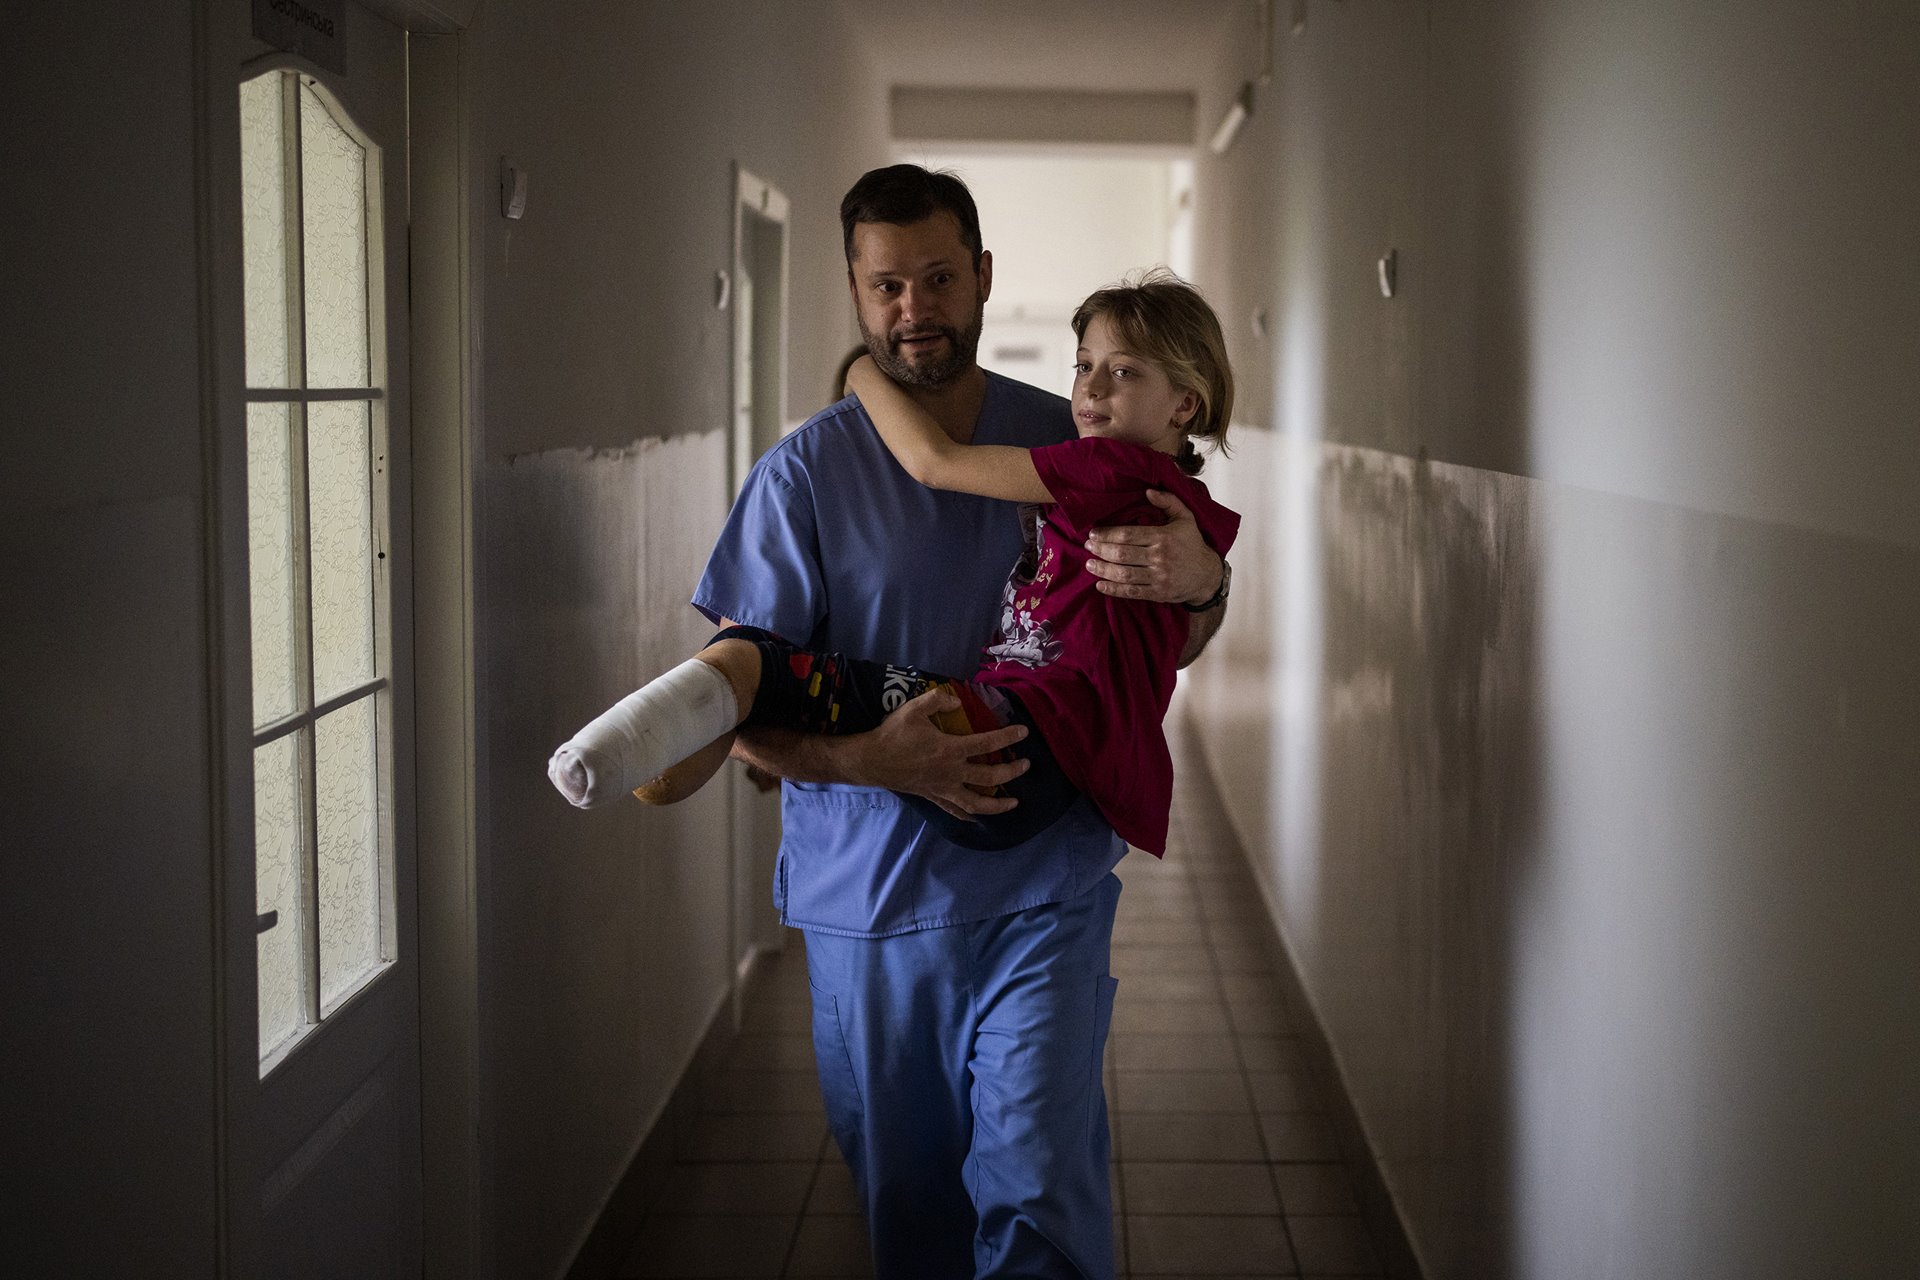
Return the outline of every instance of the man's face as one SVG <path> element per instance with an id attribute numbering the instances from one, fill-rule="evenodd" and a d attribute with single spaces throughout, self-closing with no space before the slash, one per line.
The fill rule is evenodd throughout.
<path id="1" fill-rule="evenodd" d="M 954 215 L 943 211 L 913 224 L 861 223 L 854 225 L 849 280 L 862 337 L 875 363 L 898 383 L 928 387 L 940 387 L 974 367 L 991 277 L 991 255 L 983 252 L 977 272 Z"/>

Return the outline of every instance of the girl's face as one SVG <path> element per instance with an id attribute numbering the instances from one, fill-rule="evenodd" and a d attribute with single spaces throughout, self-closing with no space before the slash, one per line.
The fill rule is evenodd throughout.
<path id="1" fill-rule="evenodd" d="M 1198 398 L 1193 392 L 1175 387 L 1160 366 L 1123 350 L 1106 316 L 1097 314 L 1089 322 L 1077 353 L 1072 403 L 1078 434 L 1130 441 L 1176 455 L 1184 437 L 1184 425 L 1198 408 Z"/>

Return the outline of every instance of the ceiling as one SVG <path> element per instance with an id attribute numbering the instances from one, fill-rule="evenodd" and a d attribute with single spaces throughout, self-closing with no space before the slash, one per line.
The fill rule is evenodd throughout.
<path id="1" fill-rule="evenodd" d="M 1245 46 L 1257 45 L 1258 7 L 1254 0 L 833 0 L 846 26 L 887 83 L 891 85 L 1115 91 L 1197 91 L 1221 78 L 1223 51 L 1231 30 L 1243 28 Z M 1252 68 L 1226 68 L 1228 80 L 1250 74 Z"/>

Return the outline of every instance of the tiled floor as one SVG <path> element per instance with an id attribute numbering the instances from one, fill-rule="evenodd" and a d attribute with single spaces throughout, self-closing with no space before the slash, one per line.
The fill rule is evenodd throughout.
<path id="1" fill-rule="evenodd" d="M 1121 980 L 1105 1074 L 1114 1136 L 1115 1235 L 1120 1276 L 1377 1276 L 1381 1273 L 1293 1034 L 1296 1025 L 1265 965 L 1258 901 L 1236 853 L 1187 836 L 1212 824 L 1188 819 L 1177 801 L 1173 844 L 1164 863 L 1135 851 L 1125 859 L 1112 971 Z M 750 997 L 742 1037 L 681 1146 L 664 1198 L 650 1211 L 621 1277 L 850 1277 L 871 1275 L 850 1176 L 828 1135 L 812 1069 L 807 988 L 799 934 Z"/>

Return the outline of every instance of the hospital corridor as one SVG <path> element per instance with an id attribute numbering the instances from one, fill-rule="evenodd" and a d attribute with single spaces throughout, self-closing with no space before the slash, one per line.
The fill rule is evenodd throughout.
<path id="1" fill-rule="evenodd" d="M 6 10 L 1 475 L 0 1274 L 31 1280 L 553 1280 L 1374 1277 L 1384 1280 L 1914 1280 L 1920 1260 L 1920 4 L 1894 0 L 170 0 L 107 6 L 26 2 Z M 673 760 L 777 700 L 826 699 L 822 735 L 753 719 L 704 787 L 650 765 L 589 806 L 582 788 L 650 682 L 712 691 Z M 749 683 L 693 657 L 730 624 L 834 656 L 752 647 Z M 999 844 L 942 818 L 1008 800 L 1055 806 Z M 885 665 L 873 717 L 841 733 L 852 659 Z M 914 461 L 912 430 L 937 459 L 972 455 L 972 490 Z"/>

